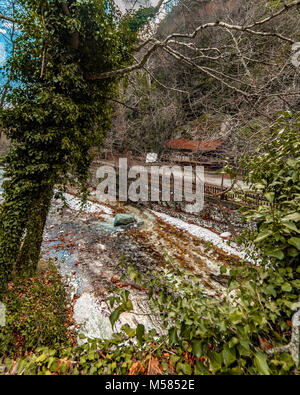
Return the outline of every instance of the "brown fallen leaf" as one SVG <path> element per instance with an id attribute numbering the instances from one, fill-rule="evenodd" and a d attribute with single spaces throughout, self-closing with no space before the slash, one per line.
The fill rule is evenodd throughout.
<path id="1" fill-rule="evenodd" d="M 129 375 L 131 375 L 144 374 L 145 372 L 145 368 L 139 360 L 138 362 L 134 362 L 131 367 L 129 373 Z"/>
<path id="2" fill-rule="evenodd" d="M 266 350 L 272 349 L 273 347 L 266 339 L 259 335 L 258 336 L 258 337 L 261 349 Z"/>
<path id="3" fill-rule="evenodd" d="M 17 374 L 18 364 L 14 359 L 12 362 L 12 367 L 10 371 L 10 375 L 15 375 Z"/>
<path id="4" fill-rule="evenodd" d="M 154 357 L 151 357 L 148 363 L 148 367 L 147 374 L 150 375 L 158 375 L 162 374 L 163 371 L 158 359 Z"/>
<path id="5" fill-rule="evenodd" d="M 111 282 L 115 283 L 119 282 L 119 279 L 115 277 L 111 277 Z"/>
<path id="6" fill-rule="evenodd" d="M 62 363 L 65 363 L 67 366 L 67 370 L 69 370 L 70 365 L 70 361 L 66 358 L 61 358 L 63 359 L 59 359 L 57 367 L 57 371 L 56 371 L 59 375 L 61 372 L 60 373 Z"/>

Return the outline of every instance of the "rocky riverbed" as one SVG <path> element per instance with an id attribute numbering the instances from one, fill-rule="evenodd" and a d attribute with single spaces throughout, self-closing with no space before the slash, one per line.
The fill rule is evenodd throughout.
<path id="1" fill-rule="evenodd" d="M 146 291 L 126 278 L 126 271 L 121 261 L 132 262 L 140 273 L 145 273 L 154 269 L 168 270 L 168 257 L 172 257 L 174 264 L 192 271 L 198 276 L 208 294 L 216 296 L 221 293 L 224 286 L 224 279 L 220 274 L 219 267 L 225 264 L 231 265 L 243 256 L 235 244 L 222 239 L 218 234 L 198 225 L 184 221 L 166 214 L 148 209 L 135 207 L 128 204 L 97 203 L 96 198 L 81 209 L 79 199 L 71 195 L 65 195 L 69 207 L 62 208 L 62 202 L 53 202 L 45 231 L 42 254 L 44 259 L 54 258 L 60 271 L 66 280 L 67 287 L 73 306 L 75 323 L 79 332 L 89 337 L 109 338 L 112 333 L 109 317 L 111 310 L 107 298 L 116 288 L 125 288 L 130 291 L 134 309 L 131 313 L 122 313 L 116 325 L 118 331 L 124 323 L 134 326 L 141 322 L 148 329 L 155 328 L 160 331 L 159 317 L 152 313 L 149 305 Z M 134 216 L 137 222 L 127 226 L 114 226 L 114 218 L 117 213 L 124 213 Z"/>
<path id="2" fill-rule="evenodd" d="M 111 311 L 107 298 L 117 289 L 129 289 L 134 311 L 122 313 L 116 324 L 117 331 L 126 323 L 133 327 L 140 323 L 144 324 L 147 329 L 155 328 L 161 332 L 159 317 L 152 312 L 148 302 L 147 291 L 131 281 L 126 274 L 126 269 L 122 262 L 131 262 L 141 274 L 154 270 L 167 270 L 169 266 L 169 258 L 172 257 L 173 264 L 191 271 L 197 276 L 208 294 L 217 297 L 224 289 L 226 282 L 219 269 L 224 265 L 231 265 L 244 256 L 237 245 L 221 237 L 218 233 L 199 225 L 193 221 L 194 217 L 186 214 L 181 218 L 178 214 L 172 216 L 170 211 L 166 212 L 126 204 L 107 202 L 98 202 L 94 195 L 83 208 L 79 199 L 71 194 L 65 194 L 65 206 L 62 201 L 54 200 L 47 222 L 42 249 L 42 259 L 46 260 L 50 259 L 54 260 L 65 280 L 67 293 L 73 308 L 75 324 L 72 329 L 89 337 L 108 338 L 113 334 L 109 318 Z M 133 216 L 137 222 L 124 226 L 114 226 L 115 215 L 124 213 Z"/>

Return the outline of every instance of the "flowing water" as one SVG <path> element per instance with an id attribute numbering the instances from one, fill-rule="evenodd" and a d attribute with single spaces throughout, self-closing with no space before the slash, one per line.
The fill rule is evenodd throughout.
<path id="1" fill-rule="evenodd" d="M 69 207 L 64 207 L 61 201 L 53 201 L 45 229 L 42 248 L 42 260 L 53 259 L 64 277 L 74 313 L 74 320 L 79 332 L 89 337 L 109 338 L 113 333 L 109 320 L 111 310 L 107 299 L 114 289 L 126 289 L 130 291 L 134 309 L 133 312 L 122 313 L 116 324 L 117 331 L 126 323 L 133 327 L 142 322 L 148 330 L 154 327 L 160 332 L 160 320 L 151 310 L 148 302 L 147 291 L 131 281 L 126 275 L 126 270 L 122 262 L 132 262 L 141 274 L 155 269 L 166 270 L 169 266 L 168 257 L 172 257 L 173 264 L 191 271 L 197 276 L 208 294 L 217 297 L 224 288 L 224 278 L 220 274 L 220 266 L 236 262 L 241 255 L 236 246 L 229 246 L 216 234 L 202 227 L 165 214 L 127 204 L 97 202 L 95 197 L 85 207 L 81 208 L 79 199 L 66 193 L 65 197 Z M 113 222 L 116 213 L 125 213 L 134 216 L 138 222 L 129 227 L 114 227 Z M 3 173 L 0 168 L 0 178 Z"/>

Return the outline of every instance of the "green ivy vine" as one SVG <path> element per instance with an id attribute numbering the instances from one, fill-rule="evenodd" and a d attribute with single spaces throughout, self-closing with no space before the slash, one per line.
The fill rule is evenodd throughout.
<path id="1" fill-rule="evenodd" d="M 8 68 L 12 84 L 7 96 L 7 104 L 0 114 L 0 121 L 11 143 L 11 148 L 4 162 L 5 167 L 4 202 L 0 209 L 0 294 L 14 273 L 24 276 L 29 275 L 35 271 L 39 257 L 43 231 L 54 190 L 63 191 L 67 184 L 79 186 L 84 200 L 87 190 L 87 178 L 92 157 L 90 147 L 101 144 L 109 127 L 111 108 L 107 98 L 116 97 L 119 77 L 93 81 L 87 79 L 91 74 L 109 71 L 124 67 L 131 63 L 133 47 L 137 40 L 137 33 L 130 29 L 130 16 L 121 17 L 110 0 L 59 1 L 53 0 L 18 0 L 19 6 L 15 17 L 20 33 L 16 39 L 14 57 L 10 60 Z"/>

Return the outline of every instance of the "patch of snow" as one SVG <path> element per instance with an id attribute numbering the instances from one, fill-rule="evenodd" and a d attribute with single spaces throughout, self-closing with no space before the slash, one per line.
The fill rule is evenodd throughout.
<path id="1" fill-rule="evenodd" d="M 73 310 L 73 315 L 76 325 L 80 325 L 79 334 L 83 334 L 85 337 L 93 339 L 111 339 L 114 332 L 120 332 L 123 325 L 128 324 L 131 328 L 135 328 L 139 323 L 144 325 L 146 330 L 148 331 L 154 328 L 162 333 L 162 332 L 159 322 L 153 322 L 148 305 L 148 297 L 145 303 L 140 296 L 137 298 L 132 296 L 132 299 L 134 310 L 137 314 L 133 312 L 123 312 L 117 321 L 113 330 L 109 319 L 110 311 L 107 302 L 97 300 L 97 299 L 92 293 L 83 293 L 75 302 Z M 79 344 L 85 343 L 85 340 L 79 340 Z M 144 315 L 145 311 L 149 313 Z"/>
<path id="2" fill-rule="evenodd" d="M 233 235 L 229 232 L 224 232 L 221 234 L 220 235 L 221 238 L 226 238 L 224 239 L 229 238 Z"/>
<path id="3" fill-rule="evenodd" d="M 191 224 L 179 219 L 175 218 L 163 213 L 152 211 L 155 215 L 159 217 L 169 224 L 174 226 L 179 229 L 183 230 L 201 239 L 211 243 L 221 249 L 226 253 L 231 254 L 244 258 L 246 253 L 239 251 L 231 246 L 235 244 L 233 242 L 230 247 L 220 236 L 213 232 L 207 229 L 197 225 Z"/>
<path id="4" fill-rule="evenodd" d="M 80 329 L 79 332 L 89 338 L 107 339 L 111 338 L 113 333 L 111 325 L 109 318 L 103 315 L 101 305 L 93 295 L 89 293 L 85 293 L 76 300 L 73 311 L 73 316 L 76 323 L 80 325 Z"/>
<path id="5" fill-rule="evenodd" d="M 83 212 L 88 213 L 94 213 L 103 212 L 106 214 L 112 215 L 113 211 L 108 207 L 107 206 L 96 203 L 90 202 L 92 201 L 87 201 L 85 205 L 82 208 L 82 203 L 80 199 L 72 195 L 66 193 L 62 196 L 64 196 L 66 202 L 70 208 L 71 209 L 76 211 L 80 211 L 82 209 Z"/>

